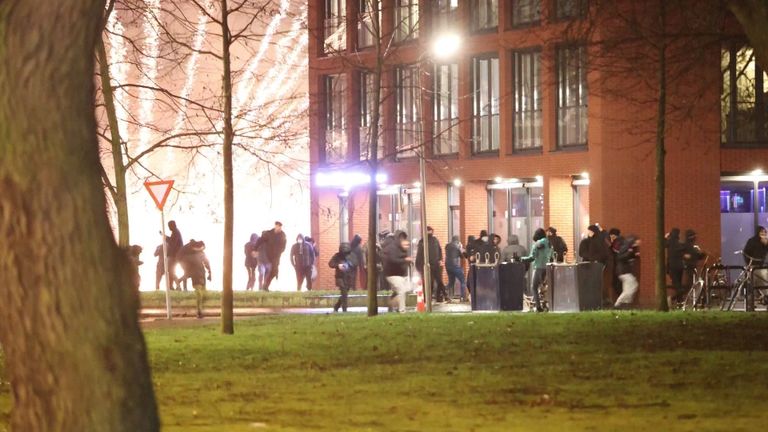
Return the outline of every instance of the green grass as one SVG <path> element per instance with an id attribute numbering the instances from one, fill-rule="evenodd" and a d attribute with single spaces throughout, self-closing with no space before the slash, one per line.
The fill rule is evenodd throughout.
<path id="1" fill-rule="evenodd" d="M 216 325 L 154 325 L 146 331 L 157 394 L 165 431 L 362 431 L 369 430 L 426 431 L 750 431 L 763 429 L 768 419 L 768 314 L 674 313 L 597 313 L 573 314 L 386 315 L 371 319 L 358 315 L 308 316 L 263 316 L 237 322 L 235 336 L 221 336 Z M 7 415 L 8 386 L 2 385 L 0 414 Z"/>
<path id="2" fill-rule="evenodd" d="M 336 301 L 339 291 L 314 291 L 308 292 L 281 292 L 277 291 L 265 292 L 252 291 L 250 292 L 234 291 L 234 308 L 283 308 L 332 307 Z M 171 303 L 174 308 L 193 308 L 197 305 L 194 291 L 171 291 Z M 142 307 L 165 309 L 165 291 L 150 291 L 140 293 Z M 218 308 L 221 304 L 221 292 L 215 291 L 208 291 L 205 297 L 205 308 Z M 350 291 L 350 301 L 352 306 L 362 306 L 366 304 L 366 299 L 357 297 L 365 295 L 365 291 Z M 389 291 L 382 291 L 379 295 L 388 297 Z"/>

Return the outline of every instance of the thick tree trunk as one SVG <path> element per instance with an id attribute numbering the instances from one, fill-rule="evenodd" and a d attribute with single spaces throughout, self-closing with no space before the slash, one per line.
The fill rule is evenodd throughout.
<path id="1" fill-rule="evenodd" d="M 753 48 L 757 58 L 764 69 L 768 63 L 768 0 L 728 0 L 728 6 L 741 24 Z"/>
<path id="2" fill-rule="evenodd" d="M 125 248 L 129 246 L 129 218 L 127 201 L 126 170 L 123 157 L 123 150 L 112 87 L 108 61 L 103 40 L 100 36 L 97 45 L 97 56 L 99 67 L 104 105 L 107 115 L 110 132 L 110 140 L 115 180 L 112 196 L 114 200 L 117 212 L 118 230 L 118 246 Z"/>
<path id="3" fill-rule="evenodd" d="M 0 3 L 0 235 L 4 244 L 0 251 L 0 335 L 14 403 L 10 426 L 17 431 L 157 431 L 159 424 L 143 337 L 137 322 L 138 298 L 131 285 L 132 265 L 115 242 L 106 214 L 106 204 L 102 186 L 94 114 L 94 54 L 104 7 L 104 0 L 5 0 Z"/>
<path id="4" fill-rule="evenodd" d="M 232 149 L 234 136 L 232 121 L 232 80 L 230 58 L 231 37 L 228 25 L 228 19 L 227 0 L 221 0 L 220 4 L 221 8 L 222 46 L 223 70 L 224 116 L 223 170 L 224 180 L 224 237 L 222 302 L 221 306 L 222 332 L 226 334 L 233 334 L 234 330 L 233 319 L 233 287 L 232 283 L 233 231 L 234 204 L 233 199 L 233 164 Z"/>
<path id="5" fill-rule="evenodd" d="M 665 160 L 666 154 L 665 145 L 667 97 L 667 68 L 666 16 L 666 9 L 665 0 L 660 0 L 660 13 L 662 32 L 659 50 L 659 86 L 656 139 L 656 206 L 655 281 L 657 309 L 661 311 L 667 311 L 668 307 L 666 291 L 665 223 Z"/>

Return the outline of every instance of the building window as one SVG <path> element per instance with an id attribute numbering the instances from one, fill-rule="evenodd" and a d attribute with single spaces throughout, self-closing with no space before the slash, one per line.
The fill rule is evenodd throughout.
<path id="1" fill-rule="evenodd" d="M 397 105 L 396 120 L 397 124 L 396 129 L 396 148 L 398 157 L 411 157 L 416 155 L 415 150 L 417 148 L 421 131 L 421 120 L 419 110 L 420 95 L 419 78 L 419 71 L 418 67 L 410 66 L 401 67 L 396 70 Z"/>
<path id="2" fill-rule="evenodd" d="M 722 51 L 723 84 L 721 98 L 721 121 L 722 143 L 726 145 L 755 146 L 768 144 L 768 74 L 757 64 L 753 50 L 749 47 L 742 46 L 729 48 Z"/>
<path id="3" fill-rule="evenodd" d="M 344 51 L 346 47 L 346 0 L 325 0 L 324 39 L 324 51 L 327 53 L 334 53 Z"/>
<path id="4" fill-rule="evenodd" d="M 349 218 L 348 197 L 345 193 L 339 196 L 339 224 L 340 234 L 339 238 L 341 243 L 349 242 Z"/>
<path id="5" fill-rule="evenodd" d="M 347 147 L 345 113 L 345 97 L 346 85 L 344 75 L 331 75 L 325 77 L 326 111 L 326 142 L 325 161 L 328 163 L 340 163 L 346 160 Z"/>
<path id="6" fill-rule="evenodd" d="M 514 70 L 514 150 L 524 150 L 542 147 L 541 135 L 542 117 L 542 102 L 540 82 L 540 52 L 515 52 L 513 56 Z"/>
<path id="7" fill-rule="evenodd" d="M 395 41 L 400 42 L 417 38 L 418 37 L 419 23 L 419 4 L 418 0 L 396 0 L 395 15 Z"/>
<path id="8" fill-rule="evenodd" d="M 454 185 L 448 186 L 448 237 L 446 240 L 446 245 L 455 236 L 461 236 L 461 223 L 460 219 L 461 214 L 460 207 L 460 188 Z"/>
<path id="9" fill-rule="evenodd" d="M 587 129 L 588 123 L 587 112 L 586 49 L 580 45 L 575 47 L 562 47 L 557 50 L 557 114 L 558 134 L 557 141 L 559 147 L 582 146 L 587 144 Z"/>
<path id="10" fill-rule="evenodd" d="M 512 21 L 513 25 L 523 25 L 535 23 L 540 21 L 541 1 L 539 0 L 513 0 L 512 5 Z"/>
<path id="11" fill-rule="evenodd" d="M 359 5 L 358 30 L 358 47 L 363 48 L 373 46 L 376 38 L 381 34 L 381 23 L 380 18 L 381 4 L 381 0 L 361 0 Z"/>
<path id="12" fill-rule="evenodd" d="M 457 14 L 458 8 L 458 0 L 437 0 L 433 10 L 434 12 L 433 28 L 435 33 L 444 32 L 456 27 Z"/>
<path id="13" fill-rule="evenodd" d="M 373 132 L 372 128 L 373 114 L 380 106 L 374 95 L 375 74 L 370 72 L 362 72 L 360 82 L 360 143 L 360 160 L 367 160 L 370 156 L 370 146 Z M 380 139 L 377 143 L 377 150 L 378 158 L 382 159 L 384 155 L 383 146 Z M 381 116 L 379 114 L 379 136 L 381 136 L 382 127 Z"/>
<path id="14" fill-rule="evenodd" d="M 499 150 L 499 62 L 498 57 L 473 58 L 473 153 L 493 152 Z"/>
<path id="15" fill-rule="evenodd" d="M 472 6 L 471 10 L 472 14 L 472 31 L 491 29 L 498 27 L 498 0 L 472 0 Z"/>
<path id="16" fill-rule="evenodd" d="M 584 17 L 586 15 L 587 7 L 587 0 L 556 0 L 556 18 L 560 20 Z"/>
<path id="17" fill-rule="evenodd" d="M 433 151 L 435 155 L 457 154 L 459 150 L 459 136 L 458 125 L 459 121 L 458 104 L 458 64 L 439 64 L 435 66 L 434 83 L 434 146 Z"/>

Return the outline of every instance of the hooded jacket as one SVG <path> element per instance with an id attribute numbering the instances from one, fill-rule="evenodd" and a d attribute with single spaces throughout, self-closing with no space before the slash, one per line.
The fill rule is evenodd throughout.
<path id="1" fill-rule="evenodd" d="M 683 269 L 683 253 L 684 245 L 680 241 L 680 230 L 677 228 L 673 228 L 665 242 L 665 246 L 667 250 L 667 269 L 670 271 Z"/>
<path id="2" fill-rule="evenodd" d="M 548 239 L 543 229 L 540 228 L 536 230 L 533 238 L 535 241 L 530 254 L 524 260 L 533 262 L 533 268 L 537 270 L 546 268 L 546 264 L 549 263 L 553 255 L 553 251 Z"/>
<path id="3" fill-rule="evenodd" d="M 434 268 L 438 266 L 443 257 L 442 249 L 438 240 L 434 235 L 430 234 L 428 236 L 429 262 L 430 266 Z M 418 247 L 416 259 L 416 263 L 417 269 L 421 270 L 424 265 L 424 256 L 423 239 L 418 242 Z"/>
<path id="4" fill-rule="evenodd" d="M 340 244 L 338 252 L 332 256 L 328 264 L 330 268 L 335 268 L 335 277 L 337 286 L 344 286 L 349 287 L 354 280 L 354 276 L 357 265 L 356 261 L 353 256 L 350 244 L 345 242 Z"/>
<path id="5" fill-rule="evenodd" d="M 408 251 L 401 247 L 399 236 L 401 232 L 397 232 L 391 241 L 387 242 L 383 249 L 383 267 L 385 277 L 394 276 L 407 276 L 409 263 L 406 259 L 408 256 Z"/>
<path id="6" fill-rule="evenodd" d="M 463 249 L 458 236 L 453 236 L 452 241 L 445 245 L 445 264 L 447 268 L 457 268 L 461 266 L 461 260 Z"/>
<path id="7" fill-rule="evenodd" d="M 519 244 L 519 239 L 517 235 L 510 235 L 507 241 L 508 245 L 504 248 L 501 254 L 501 262 L 512 262 L 516 258 L 521 259 L 527 255 L 527 251 L 526 248 Z"/>
<path id="8" fill-rule="evenodd" d="M 766 229 L 762 227 L 757 227 L 755 236 L 751 237 L 747 242 L 743 250 L 744 259 L 746 264 L 750 264 L 750 258 L 758 259 L 763 261 L 754 264 L 758 265 L 765 262 L 768 257 L 768 244 L 762 244 L 759 233 Z"/>
<path id="9" fill-rule="evenodd" d="M 258 234 L 252 233 L 249 241 L 245 243 L 244 247 L 245 261 L 245 267 L 255 268 L 258 264 L 258 254 L 257 247 L 259 238 L 260 238 Z"/>
<path id="10" fill-rule="evenodd" d="M 620 275 L 632 273 L 634 264 L 639 255 L 639 247 L 636 245 L 637 237 L 631 235 L 625 238 L 621 237 L 621 243 L 618 251 L 616 254 L 616 264 L 617 274 Z"/>
<path id="11" fill-rule="evenodd" d="M 309 243 L 305 241 L 302 236 L 302 241 L 300 244 L 297 237 L 297 242 L 292 246 L 290 255 L 292 267 L 307 268 L 313 265 L 315 260 L 314 249 Z"/>

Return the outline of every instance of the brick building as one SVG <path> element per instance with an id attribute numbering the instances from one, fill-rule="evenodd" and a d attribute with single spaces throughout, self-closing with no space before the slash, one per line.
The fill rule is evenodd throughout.
<path id="1" fill-rule="evenodd" d="M 365 186 L 373 109 L 380 108 L 380 184 L 377 207 L 378 231 L 403 229 L 420 239 L 419 154 L 426 158 L 427 221 L 443 244 L 455 234 L 463 240 L 485 228 L 506 239 L 515 234 L 526 247 L 536 227 L 555 226 L 570 248 L 569 262 L 588 225 L 597 222 L 606 229 L 614 226 L 644 239 L 639 302 L 646 306 L 653 302 L 655 214 L 655 157 L 661 57 L 656 56 L 659 11 L 644 7 L 640 20 L 619 22 L 599 4 L 617 4 L 629 16 L 634 11 L 633 2 L 587 2 L 580 0 L 379 0 L 309 0 L 309 62 L 312 231 L 325 258 L 354 234 L 365 236 L 368 226 L 368 197 Z M 730 16 L 714 2 L 697 2 L 694 10 L 712 19 L 686 20 L 683 11 L 664 11 L 670 24 L 666 60 L 666 226 L 697 230 L 700 244 L 712 255 L 734 260 L 733 254 L 753 232 L 754 222 L 768 223 L 765 205 L 766 177 L 755 170 L 768 169 L 768 76 L 759 68 Z M 431 47 L 447 35 L 458 35 L 462 45 L 456 54 L 445 59 Z M 688 21 L 718 30 L 718 34 L 698 39 L 682 35 Z M 381 100 L 372 101 L 376 60 L 382 60 Z M 320 265 L 320 286 L 332 286 L 332 272 Z M 700 29 L 690 29 L 690 34 L 704 34 Z"/>

